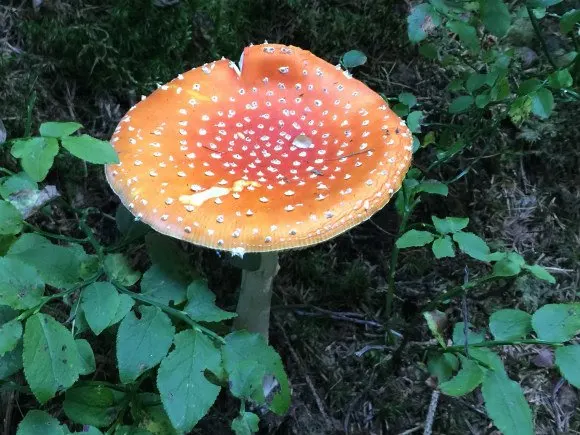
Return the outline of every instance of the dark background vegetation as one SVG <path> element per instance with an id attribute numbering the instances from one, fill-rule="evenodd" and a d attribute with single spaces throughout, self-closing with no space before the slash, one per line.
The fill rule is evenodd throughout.
<path id="1" fill-rule="evenodd" d="M 405 90 L 416 95 L 429 124 L 455 122 L 444 113 L 449 97 L 445 87 L 453 77 L 437 65 L 420 58 L 407 38 L 405 20 L 410 6 L 404 0 L 182 0 L 175 6 L 160 7 L 147 0 L 46 0 L 34 8 L 31 1 L 0 0 L 0 115 L 11 138 L 23 135 L 27 109 L 34 97 L 33 128 L 47 120 L 75 120 L 84 124 L 90 134 L 107 140 L 119 119 L 138 98 L 187 69 L 222 56 L 237 60 L 244 46 L 266 40 L 298 45 L 335 64 L 346 50 L 359 49 L 370 59 L 354 75 L 390 98 Z M 367 345 L 383 343 L 384 305 L 389 256 L 397 228 L 397 216 L 391 204 L 369 221 L 325 244 L 282 255 L 282 269 L 276 282 L 271 342 L 284 359 L 294 391 L 292 411 L 282 420 L 265 421 L 264 433 L 321 434 L 326 433 L 421 433 L 432 391 L 420 346 L 408 346 L 401 356 L 386 347 L 356 354 Z M 530 262 L 540 261 L 559 279 L 555 287 L 527 277 L 479 289 L 467 302 L 472 324 L 482 327 L 493 310 L 508 307 L 532 311 L 545 302 L 577 300 L 580 277 L 580 166 L 578 104 L 559 105 L 550 121 L 530 121 L 518 128 L 509 123 L 478 138 L 462 156 L 428 177 L 448 178 L 471 166 L 469 173 L 451 186 L 449 198 L 421 204 L 417 220 L 427 221 L 431 215 L 471 217 L 470 230 L 482 235 L 492 246 L 518 250 Z M 403 250 L 397 277 L 396 317 L 392 327 L 413 344 L 430 338 L 416 308 L 445 288 L 461 283 L 466 264 L 476 277 L 485 267 L 462 257 L 436 262 L 428 249 Z M 557 375 L 532 363 L 535 351 L 519 345 L 502 351 L 510 376 L 521 383 L 534 411 L 538 434 L 579 433 L 578 393 L 565 385 L 556 391 Z M 99 168 L 90 168 L 88 177 L 79 162 L 60 159 L 49 178 L 76 207 L 93 206 L 114 214 L 117 203 Z M 472 394 L 463 399 L 441 398 L 434 427 L 437 434 L 491 433 L 480 395 Z M 207 277 L 223 306 L 233 306 L 240 272 L 213 251 L 187 247 L 193 261 Z M 238 408 L 223 397 L 200 425 L 199 433 L 225 433 Z M 36 404 L 28 395 L 4 396 L 2 407 L 18 402 L 17 419 Z M 57 214 L 41 222 L 48 230 L 65 232 L 73 223 Z M 92 222 L 102 240 L 115 239 L 114 221 Z M 141 245 L 130 251 L 136 267 L 142 270 L 148 260 Z M 538 41 L 518 28 L 521 44 L 539 53 Z M 416 153 L 416 164 L 425 168 L 434 157 L 428 148 Z M 452 321 L 462 319 L 459 306 L 451 304 L 446 311 Z M 303 309 L 324 308 L 315 316 L 304 316 Z M 101 355 L 112 355 L 107 343 L 101 343 Z M 542 69 L 541 58 L 527 68 Z M 0 160 L 11 160 L 5 150 L 0 150 Z M 357 319 L 359 323 L 344 320 L 344 312 Z"/>

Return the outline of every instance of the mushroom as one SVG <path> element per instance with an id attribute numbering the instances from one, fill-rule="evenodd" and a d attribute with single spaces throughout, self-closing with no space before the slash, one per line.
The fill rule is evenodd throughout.
<path id="1" fill-rule="evenodd" d="M 399 188 L 411 162 L 412 136 L 405 124 L 387 105 L 379 95 L 338 66 L 334 66 L 298 47 L 267 43 L 244 48 L 239 64 L 223 59 L 189 70 L 156 90 L 130 109 L 117 126 L 111 140 L 121 162 L 106 166 L 107 180 L 124 205 L 138 218 L 163 234 L 199 245 L 242 256 L 246 253 L 261 253 L 261 265 L 258 271 L 243 271 L 241 289 L 234 328 L 257 332 L 268 338 L 272 282 L 278 270 L 278 252 L 324 242 L 368 219 L 388 202 Z"/>

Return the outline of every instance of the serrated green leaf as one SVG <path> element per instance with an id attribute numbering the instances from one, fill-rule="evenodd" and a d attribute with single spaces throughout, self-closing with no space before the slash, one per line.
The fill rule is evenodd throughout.
<path id="1" fill-rule="evenodd" d="M 456 33 L 461 41 L 471 52 L 476 53 L 480 52 L 480 45 L 476 30 L 474 27 L 464 22 L 455 20 L 451 20 L 447 22 L 446 26 L 451 32 Z"/>
<path id="2" fill-rule="evenodd" d="M 471 257 L 481 261 L 487 261 L 487 257 L 490 252 L 489 248 L 485 241 L 478 236 L 472 233 L 460 231 L 453 234 L 453 239 L 458 245 L 460 250 Z"/>
<path id="3" fill-rule="evenodd" d="M 367 60 L 367 56 L 362 52 L 358 50 L 350 50 L 343 55 L 342 60 L 342 65 L 347 69 L 354 68 L 365 64 Z"/>
<path id="4" fill-rule="evenodd" d="M 213 322 L 218 322 L 236 317 L 236 313 L 226 312 L 215 305 L 216 295 L 208 288 L 207 281 L 202 279 L 199 279 L 192 282 L 187 289 L 188 304 L 183 309 L 194 321 Z"/>
<path id="5" fill-rule="evenodd" d="M 548 78 L 549 84 L 552 88 L 558 89 L 571 87 L 573 84 L 573 79 L 568 69 L 562 69 L 552 73 Z"/>
<path id="6" fill-rule="evenodd" d="M 503 373 L 496 371 L 487 371 L 483 379 L 482 386 L 482 392 L 487 413 L 493 421 L 496 427 L 505 435 L 533 435 L 534 431 L 532 419 L 532 413 L 519 384 L 511 380 Z"/>
<path id="7" fill-rule="evenodd" d="M 225 344 L 222 348 L 222 356 L 226 372 L 229 380 L 231 393 L 241 398 L 249 398 L 263 404 L 265 400 L 261 382 L 266 374 L 275 377 L 280 387 L 270 402 L 269 407 L 273 412 L 280 415 L 286 412 L 290 404 L 290 390 L 287 376 L 280 357 L 272 347 L 268 345 L 262 336 L 244 331 L 235 331 L 225 337 Z M 260 382 L 256 382 L 259 377 Z"/>
<path id="8" fill-rule="evenodd" d="M 98 335 L 104 330 L 113 324 L 115 315 L 120 303 L 120 294 L 113 285 L 107 282 L 95 282 L 84 289 L 81 294 L 81 306 L 83 310 L 86 321 L 93 332 Z"/>
<path id="9" fill-rule="evenodd" d="M 115 282 L 123 286 L 131 286 L 137 282 L 141 277 L 140 272 L 133 270 L 127 258 L 122 254 L 108 254 L 104 260 L 104 265 L 105 271 L 110 281 Z"/>
<path id="10" fill-rule="evenodd" d="M 78 378 L 81 367 L 77 347 L 70 331 L 52 317 L 41 313 L 37 313 L 28 318 L 26 322 L 23 343 L 23 361 L 25 377 L 32 391 L 39 402 L 44 403 L 54 397 L 58 390 L 65 390 L 74 384 Z"/>
<path id="11" fill-rule="evenodd" d="M 555 362 L 565 379 L 571 384 L 577 388 L 580 388 L 580 370 L 577 369 L 580 367 L 580 345 L 576 344 L 572 345 L 559 347 L 555 350 Z"/>
<path id="12" fill-rule="evenodd" d="M 187 292 L 188 280 L 187 278 L 176 273 L 172 273 L 161 265 L 153 264 L 144 274 L 141 283 L 141 292 L 156 301 L 167 305 L 171 302 L 176 305 L 185 301 Z"/>
<path id="13" fill-rule="evenodd" d="M 419 54 L 428 59 L 433 60 L 437 59 L 438 57 L 438 52 L 436 44 L 428 43 L 424 44 L 419 47 Z"/>
<path id="14" fill-rule="evenodd" d="M 87 135 L 82 135 L 80 136 L 73 136 L 65 137 L 61 139 L 62 146 L 75 156 L 90 163 L 99 164 L 114 164 L 119 163 L 119 159 L 113 147 L 109 142 L 100 140 Z"/>
<path id="15" fill-rule="evenodd" d="M 435 216 L 431 216 L 432 221 L 435 228 L 440 234 L 452 234 L 462 230 L 467 227 L 469 222 L 469 218 L 459 217 L 451 217 L 439 218 Z"/>
<path id="16" fill-rule="evenodd" d="M 560 19 L 560 30 L 564 35 L 573 31 L 574 27 L 580 20 L 580 9 L 572 9 L 563 14 Z"/>
<path id="17" fill-rule="evenodd" d="M 96 363 L 94 354 L 92 349 L 88 341 L 84 339 L 76 339 L 75 341 L 79 355 L 80 366 L 79 375 L 87 375 L 93 373 L 96 369 Z"/>
<path id="18" fill-rule="evenodd" d="M 259 428 L 259 417 L 255 413 L 243 411 L 233 420 L 231 424 L 231 428 L 236 435 L 250 435 L 258 432 Z"/>
<path id="19" fill-rule="evenodd" d="M 12 235 L 20 233 L 22 229 L 23 225 L 23 221 L 22 216 L 16 207 L 9 202 L 0 199 L 0 235 Z"/>
<path id="20" fill-rule="evenodd" d="M 39 131 L 41 136 L 48 137 L 59 138 L 71 135 L 84 126 L 80 124 L 75 122 L 45 122 L 40 125 Z"/>
<path id="21" fill-rule="evenodd" d="M 444 353 L 442 354 L 438 354 L 429 358 L 428 361 L 427 366 L 429 373 L 437 378 L 439 383 L 444 382 L 450 379 L 455 371 L 459 368 L 459 361 L 456 356 L 450 353 Z"/>
<path id="22" fill-rule="evenodd" d="M 445 184 L 436 180 L 426 180 L 417 184 L 413 189 L 415 193 L 425 192 L 425 193 L 441 195 L 442 196 L 448 196 L 448 186 Z"/>
<path id="23" fill-rule="evenodd" d="M 12 320 L 6 323 L 5 323 L 0 326 L 0 356 L 2 356 L 8 352 L 14 350 L 20 341 L 22 334 L 23 330 L 21 322 L 17 320 Z"/>
<path id="24" fill-rule="evenodd" d="M 417 99 L 412 93 L 406 92 L 401 92 L 397 97 L 400 102 L 410 108 L 414 107 L 417 103 Z"/>
<path id="25" fill-rule="evenodd" d="M 24 310 L 35 307 L 41 302 L 45 288 L 45 284 L 35 269 L 19 260 L 14 258 L 0 257 L 0 305 L 6 305 L 16 309 Z"/>
<path id="26" fill-rule="evenodd" d="M 425 39 L 431 30 L 441 24 L 441 16 L 431 5 L 427 3 L 418 5 L 412 9 L 410 14 L 407 18 L 408 32 L 408 36 L 411 42 L 416 43 Z"/>
<path id="27" fill-rule="evenodd" d="M 153 435 L 152 433 L 145 429 L 134 427 L 135 426 L 119 425 L 115 430 L 114 435 Z"/>
<path id="28" fill-rule="evenodd" d="M 453 329 L 452 340 L 454 345 L 458 345 L 460 346 L 465 344 L 465 339 L 464 322 L 457 322 Z M 467 344 L 473 344 L 482 343 L 485 339 L 485 331 L 478 332 L 471 329 L 471 325 L 468 325 Z"/>
<path id="29" fill-rule="evenodd" d="M 204 374 L 206 370 L 215 373 L 221 373 L 221 358 L 220 353 L 211 340 L 203 334 L 194 330 L 186 330 L 175 335 L 174 342 L 175 346 L 172 352 L 162 361 L 158 371 L 157 380 L 157 385 L 163 405 L 174 427 L 188 433 L 208 411 L 213 404 L 219 393 L 220 387 L 208 381 Z"/>
<path id="30" fill-rule="evenodd" d="M 54 157 L 58 154 L 59 148 L 57 140 L 53 138 L 33 137 L 34 138 L 16 141 L 11 150 L 13 156 L 20 159 L 23 170 L 35 181 L 39 182 L 45 179 L 54 162 Z"/>
<path id="31" fill-rule="evenodd" d="M 61 425 L 59 421 L 44 411 L 38 410 L 31 410 L 26 415 L 23 420 L 19 423 L 16 435 L 65 435 L 69 432 Z"/>
<path id="32" fill-rule="evenodd" d="M 565 342 L 571 339 L 580 332 L 580 303 L 571 303 L 569 304 L 548 304 L 543 306 L 532 315 L 532 327 L 537 334 L 539 339 L 548 341 L 561 342 Z"/>
<path id="33" fill-rule="evenodd" d="M 435 237 L 432 233 L 428 231 L 410 230 L 403 234 L 396 242 L 396 246 L 401 249 L 412 247 L 419 247 L 424 246 L 432 242 Z"/>
<path id="34" fill-rule="evenodd" d="M 520 85 L 517 90 L 517 92 L 518 96 L 522 96 L 530 94 L 537 91 L 538 90 L 542 87 L 542 83 L 539 79 L 535 78 L 534 78 L 523 81 Z"/>
<path id="35" fill-rule="evenodd" d="M 489 326 L 492 334 L 496 340 L 515 340 L 523 338 L 532 331 L 531 315 L 523 311 L 515 309 L 504 309 L 494 312 L 490 317 Z"/>
<path id="36" fill-rule="evenodd" d="M 158 364 L 167 354 L 172 342 L 175 330 L 168 316 L 157 307 L 139 306 L 140 319 L 132 312 L 128 313 L 120 324 L 117 335 L 116 351 L 120 378 L 121 382 L 128 383 L 135 381 L 142 373 Z"/>
<path id="37" fill-rule="evenodd" d="M 38 185 L 35 181 L 31 179 L 29 175 L 24 172 L 19 172 L 19 173 L 6 177 L 0 182 L 0 196 L 5 199 L 7 199 L 15 193 L 26 190 L 38 190 Z"/>
<path id="38" fill-rule="evenodd" d="M 551 115 L 554 105 L 554 99 L 553 95 L 551 91 L 545 88 L 542 88 L 535 92 L 531 94 L 532 100 L 532 113 L 542 119 L 546 119 Z"/>
<path id="39" fill-rule="evenodd" d="M 123 320 L 125 317 L 131 310 L 135 303 L 134 299 L 128 295 L 124 294 L 119 294 L 119 304 L 113 316 L 110 326 L 114 325 Z"/>
<path id="40" fill-rule="evenodd" d="M 435 258 L 439 259 L 447 257 L 455 257 L 455 252 L 453 243 L 450 236 L 446 235 L 445 236 L 435 239 L 432 245 L 432 251 L 435 257 Z"/>
<path id="41" fill-rule="evenodd" d="M 469 95 L 461 96 L 455 98 L 451 103 L 449 107 L 449 113 L 456 114 L 462 113 L 468 110 L 473 105 L 475 101 L 473 96 Z"/>
<path id="42" fill-rule="evenodd" d="M 113 423 L 124 406 L 125 393 L 104 385 L 89 385 L 73 387 L 65 392 L 65 399 L 63 405 L 64 411 L 68 418 L 76 423 L 86 425 L 90 425 L 98 427 L 108 427 Z"/>
<path id="43" fill-rule="evenodd" d="M 504 277 L 517 276 L 521 272 L 522 268 L 521 264 L 519 264 L 511 259 L 508 255 L 506 257 L 498 261 L 494 264 L 492 272 L 494 276 Z"/>
<path id="44" fill-rule="evenodd" d="M 455 397 L 462 396 L 472 391 L 479 386 L 483 379 L 484 373 L 478 364 L 460 355 L 461 363 L 461 368 L 455 376 L 449 380 L 439 384 L 439 388 L 443 394 Z"/>
<path id="45" fill-rule="evenodd" d="M 491 34 L 498 37 L 502 37 L 506 35 L 510 27 L 511 21 L 510 13 L 505 3 L 501 0 L 480 0 L 480 10 L 482 21 Z"/>
<path id="46" fill-rule="evenodd" d="M 548 272 L 545 268 L 539 265 L 530 265 L 524 264 L 522 267 L 533 275 L 537 278 L 548 282 L 552 284 L 556 283 L 555 277 Z"/>

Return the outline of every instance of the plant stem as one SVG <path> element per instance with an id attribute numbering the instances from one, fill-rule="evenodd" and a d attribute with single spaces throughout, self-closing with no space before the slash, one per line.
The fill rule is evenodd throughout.
<path id="1" fill-rule="evenodd" d="M 255 271 L 251 271 L 243 270 L 242 274 L 241 289 L 236 312 L 238 316 L 234 321 L 234 329 L 244 329 L 250 332 L 259 333 L 268 341 L 272 287 L 273 281 L 279 269 L 278 258 L 278 252 L 262 252 L 260 268 Z"/>
<path id="2" fill-rule="evenodd" d="M 445 293 L 441 293 L 434 299 L 424 307 L 421 311 L 430 311 L 437 308 L 437 306 L 443 302 L 443 301 L 448 300 L 454 297 L 459 296 L 465 293 L 470 289 L 487 282 L 500 279 L 506 277 L 500 277 L 489 274 L 491 275 L 486 275 L 480 278 L 474 279 L 461 285 L 454 287 Z"/>
<path id="3" fill-rule="evenodd" d="M 477 348 L 486 347 L 490 347 L 511 345 L 534 344 L 539 345 L 556 346 L 563 346 L 563 342 L 558 342 L 548 341 L 536 339 L 522 339 L 520 340 L 494 340 L 486 341 L 479 343 L 467 344 L 468 348 L 477 347 Z M 460 351 L 465 351 L 465 345 L 458 345 L 456 346 L 450 346 L 444 349 L 449 352 Z"/>
<path id="4" fill-rule="evenodd" d="M 540 26 L 538 21 L 534 14 L 532 9 L 530 6 L 526 6 L 527 11 L 534 30 L 539 40 L 545 55 L 546 55 L 548 61 L 552 67 L 557 71 L 558 67 L 555 62 L 548 48 L 545 40 L 541 32 Z"/>
<path id="5" fill-rule="evenodd" d="M 40 235 L 51 238 L 56 240 L 60 240 L 69 242 L 74 243 L 82 243 L 90 241 L 87 237 L 83 238 L 77 238 L 46 232 L 35 226 L 25 221 L 23 223 L 26 227 L 31 229 L 31 230 Z"/>

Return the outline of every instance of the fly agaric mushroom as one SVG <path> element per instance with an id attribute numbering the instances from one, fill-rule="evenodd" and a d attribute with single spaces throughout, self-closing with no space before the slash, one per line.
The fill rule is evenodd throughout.
<path id="1" fill-rule="evenodd" d="M 278 251 L 309 246 L 328 240 L 366 220 L 385 205 L 399 188 L 411 162 L 412 136 L 405 124 L 385 103 L 380 96 L 348 73 L 297 47 L 266 43 L 245 48 L 239 66 L 225 59 L 212 62 L 179 75 L 130 109 L 117 126 L 111 141 L 119 156 L 120 164 L 106 166 L 106 176 L 113 190 L 136 217 L 163 234 L 199 245 L 240 255 L 252 252 L 262 253 L 260 270 L 244 271 L 234 327 L 260 333 L 267 339 L 269 322 L 272 281 L 278 270 Z"/>

